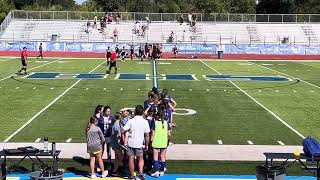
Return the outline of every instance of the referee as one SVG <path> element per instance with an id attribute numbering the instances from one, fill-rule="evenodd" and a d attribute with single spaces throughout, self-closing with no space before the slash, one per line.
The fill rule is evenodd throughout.
<path id="1" fill-rule="evenodd" d="M 38 54 L 37 58 L 37 60 L 40 56 L 42 60 L 43 58 L 43 50 L 42 43 L 40 43 L 39 48 L 39 56 Z"/>
<path id="2" fill-rule="evenodd" d="M 22 68 L 16 73 L 19 75 L 26 75 L 27 73 L 27 48 L 25 47 L 23 47 L 23 50 L 21 52 L 21 58 Z M 24 73 L 21 72 L 24 71 Z"/>
<path id="3" fill-rule="evenodd" d="M 114 51 L 111 52 L 110 63 L 109 70 L 106 71 L 106 74 L 110 74 L 111 72 L 112 67 L 116 68 L 115 69 L 115 74 L 117 74 L 117 67 L 116 63 L 117 59 L 117 53 Z"/>

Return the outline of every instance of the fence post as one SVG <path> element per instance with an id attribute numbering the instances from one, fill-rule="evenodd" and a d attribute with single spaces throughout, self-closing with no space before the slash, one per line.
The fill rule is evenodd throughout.
<path id="1" fill-rule="evenodd" d="M 55 19 L 54 14 L 55 16 L 55 12 L 53 10 L 52 14 L 53 12 L 52 16 L 53 20 Z"/>
<path id="2" fill-rule="evenodd" d="M 67 10 L 67 22 L 69 18 L 68 15 L 69 17 L 69 12 Z"/>
<path id="3" fill-rule="evenodd" d="M 283 16 L 285 15 L 282 14 L 282 24 L 284 22 L 283 19 L 284 20 Z"/>
<path id="4" fill-rule="evenodd" d="M 309 15 L 309 23 L 311 23 L 311 15 Z"/>

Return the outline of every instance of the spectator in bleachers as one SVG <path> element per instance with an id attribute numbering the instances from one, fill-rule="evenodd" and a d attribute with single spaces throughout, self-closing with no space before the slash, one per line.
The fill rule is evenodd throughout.
<path id="1" fill-rule="evenodd" d="M 168 42 L 174 42 L 174 37 L 175 35 L 173 31 L 172 30 L 169 36 Z"/>
<path id="2" fill-rule="evenodd" d="M 116 24 L 119 24 L 121 17 L 119 13 L 117 13 L 116 18 Z"/>
<path id="3" fill-rule="evenodd" d="M 116 42 L 118 42 L 118 31 L 116 27 L 113 31 L 113 40 L 114 44 Z"/>
<path id="4" fill-rule="evenodd" d="M 89 33 L 90 23 L 89 19 L 87 19 L 86 28 L 85 32 L 88 33 Z"/>
<path id="5" fill-rule="evenodd" d="M 100 31 L 103 32 L 104 28 L 104 18 L 102 16 L 100 19 Z"/>
<path id="6" fill-rule="evenodd" d="M 192 13 L 189 13 L 188 16 L 188 24 L 191 25 L 192 19 Z"/>
<path id="7" fill-rule="evenodd" d="M 135 35 L 136 34 L 139 34 L 140 28 L 141 28 L 140 25 L 139 21 L 136 21 L 134 27 L 133 31 Z"/>
<path id="8" fill-rule="evenodd" d="M 180 25 L 182 25 L 184 21 L 183 14 L 184 16 L 183 12 L 180 16 L 178 22 L 179 20 Z"/>
<path id="9" fill-rule="evenodd" d="M 148 150 L 149 146 L 149 135 L 150 129 L 147 121 L 143 118 L 144 109 L 141 105 L 137 105 L 135 109 L 135 114 L 136 116 L 130 120 L 128 122 L 121 130 L 122 133 L 129 132 L 128 141 L 128 149 L 127 154 L 129 157 L 129 159 L 130 179 L 135 179 L 134 171 L 135 169 L 134 161 L 136 156 L 136 158 L 138 162 L 139 171 L 138 176 L 140 179 L 145 179 L 143 172 L 144 163 L 143 156 L 144 149 L 143 148 L 143 143 L 145 140 L 145 150 Z"/>
<path id="10" fill-rule="evenodd" d="M 112 24 L 113 18 L 112 13 L 111 15 L 109 15 L 107 20 L 109 25 L 111 22 Z"/>
<path id="11" fill-rule="evenodd" d="M 105 140 L 102 132 L 100 128 L 98 126 L 97 128 L 98 121 L 95 117 L 91 117 L 90 120 L 89 124 L 88 124 L 86 129 L 87 147 L 87 152 L 89 153 L 90 157 L 90 164 L 91 178 L 97 178 L 97 176 L 95 174 L 95 162 L 97 159 L 100 168 L 102 172 L 102 177 L 104 178 L 108 175 L 108 171 L 106 170 L 105 172 L 104 167 L 104 166 L 102 158 L 102 145 L 104 144 Z"/>
<path id="12" fill-rule="evenodd" d="M 93 28 L 97 28 L 97 16 L 94 17 Z"/>
<path id="13" fill-rule="evenodd" d="M 145 17 L 147 24 L 148 27 L 151 22 L 149 18 L 147 17 Z"/>

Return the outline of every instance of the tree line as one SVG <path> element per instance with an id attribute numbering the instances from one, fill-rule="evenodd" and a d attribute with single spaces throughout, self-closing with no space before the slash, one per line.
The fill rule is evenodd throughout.
<path id="1" fill-rule="evenodd" d="M 144 12 L 167 13 L 181 13 L 194 12 L 206 14 L 213 13 L 230 13 L 253 14 L 303 14 L 308 13 L 315 14 L 320 13 L 320 0 L 88 0 L 81 5 L 79 5 L 73 0 L 0 0 L 0 22 L 4 19 L 7 13 L 14 9 L 22 10 L 36 10 L 43 11 L 41 10 L 64 11 L 79 11 L 102 12 Z"/>

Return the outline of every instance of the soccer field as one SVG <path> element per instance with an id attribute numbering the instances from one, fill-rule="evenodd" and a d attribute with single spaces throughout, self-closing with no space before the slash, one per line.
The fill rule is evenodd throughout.
<path id="1" fill-rule="evenodd" d="M 85 127 L 94 110 L 95 106 L 99 104 L 111 106 L 113 113 L 124 108 L 131 108 L 143 103 L 148 91 L 153 87 L 153 80 L 157 81 L 160 89 L 167 88 L 171 96 L 177 101 L 179 110 L 174 116 L 174 122 L 179 126 L 174 129 L 173 142 L 179 144 L 191 143 L 196 144 L 270 144 L 301 145 L 302 137 L 310 135 L 320 138 L 318 118 L 320 105 L 320 63 L 314 62 L 266 61 L 213 61 L 191 60 L 175 60 L 157 61 L 155 68 L 158 77 L 153 77 L 154 69 L 152 63 L 148 61 L 141 62 L 128 60 L 123 62 L 118 62 L 120 74 L 104 75 L 106 67 L 101 59 L 53 59 L 39 60 L 31 59 L 28 65 L 31 75 L 24 77 L 12 76 L 20 67 L 20 59 L 1 59 L 0 60 L 0 89 L 1 115 L 0 120 L 1 128 L 0 141 L 17 142 L 34 142 L 38 139 L 48 136 L 50 141 L 63 142 L 85 142 Z M 185 114 L 191 112 L 189 116 Z"/>

